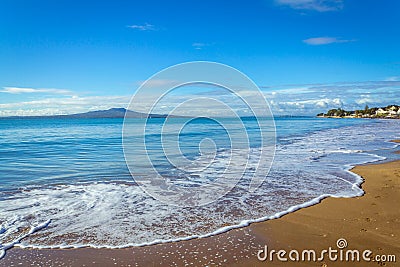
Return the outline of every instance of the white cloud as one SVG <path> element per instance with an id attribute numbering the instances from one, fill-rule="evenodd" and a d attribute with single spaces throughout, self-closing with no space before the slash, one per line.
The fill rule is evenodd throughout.
<path id="1" fill-rule="evenodd" d="M 71 91 L 63 89 L 47 88 L 34 88 L 16 87 L 3 87 L 3 90 L 0 90 L 0 92 L 13 94 L 32 93 L 40 93 L 59 94 L 67 95 L 71 94 Z"/>
<path id="2" fill-rule="evenodd" d="M 281 98 L 277 100 L 268 100 L 272 110 L 273 114 L 278 115 L 314 115 L 320 112 L 333 108 L 343 107 L 344 103 L 342 99 L 338 98 L 325 98 L 317 99 L 319 98 L 309 99 L 297 99 L 292 101 L 287 99 L 292 99 L 287 94 Z"/>
<path id="3" fill-rule="evenodd" d="M 372 107 L 377 107 L 386 106 L 391 104 L 395 104 L 396 100 L 400 98 L 400 81 L 370 81 L 366 82 L 337 83 L 325 84 L 293 85 L 282 86 L 278 88 L 273 88 L 273 90 L 264 91 L 264 95 L 269 102 L 275 115 L 286 115 L 290 114 L 295 115 L 314 115 L 321 112 L 325 112 L 330 109 L 340 107 L 348 110 L 363 109 L 366 104 Z M 273 96 L 271 92 L 277 92 Z"/>
<path id="4" fill-rule="evenodd" d="M 303 100 L 293 101 L 281 102 L 281 104 L 283 104 L 293 106 L 299 106 L 304 107 L 307 105 L 315 106 L 320 107 L 335 106 L 340 107 L 343 105 L 343 101 L 339 98 L 330 99 L 328 98 L 322 98 L 324 99 L 319 99 Z"/>
<path id="5" fill-rule="evenodd" d="M 142 25 L 129 25 L 127 26 L 128 28 L 142 31 L 152 31 L 156 30 L 155 26 L 151 24 L 147 23 L 146 23 Z"/>
<path id="6" fill-rule="evenodd" d="M 384 80 L 387 81 L 400 81 L 400 76 L 390 76 L 392 77 L 388 77 Z"/>
<path id="7" fill-rule="evenodd" d="M 355 100 L 356 103 L 360 105 L 373 104 L 377 105 L 376 104 L 381 102 L 380 99 L 373 99 L 370 97 L 366 97 L 362 98 Z"/>
<path id="8" fill-rule="evenodd" d="M 281 95 L 289 95 L 293 93 L 294 94 L 304 94 L 312 92 L 314 92 L 314 90 L 310 89 L 310 86 L 308 85 L 301 85 L 293 87 L 289 86 L 285 86 L 281 88 L 277 87 L 274 88 L 275 91 L 272 91 L 271 94 L 272 96 Z"/>
<path id="9" fill-rule="evenodd" d="M 205 47 L 209 46 L 209 44 L 205 43 L 195 42 L 197 43 L 193 43 L 192 45 L 196 50 L 200 50 L 204 48 Z"/>
<path id="10" fill-rule="evenodd" d="M 87 97 L 71 96 L 70 97 L 48 98 L 30 101 L 25 101 L 10 103 L 4 103 L 0 104 L 0 116 L 12 116 L 19 115 L 17 116 L 34 115 L 50 115 L 71 114 L 90 111 L 91 110 L 99 110 L 117 107 L 126 107 L 131 97 L 129 96 L 89 96 Z"/>
<path id="11" fill-rule="evenodd" d="M 350 40 L 342 39 L 334 37 L 314 37 L 316 38 L 311 38 L 303 40 L 303 42 L 309 45 L 325 45 L 335 43 L 345 43 L 352 42 L 355 40 Z"/>
<path id="12" fill-rule="evenodd" d="M 158 80 L 154 79 L 150 79 L 150 80 L 143 81 L 139 81 L 136 85 L 140 86 L 145 84 L 147 88 L 159 88 L 163 89 L 166 87 L 174 87 L 180 84 L 181 82 L 177 80 L 159 79 Z"/>
<path id="13" fill-rule="evenodd" d="M 335 11 L 339 10 L 343 8 L 343 0 L 275 0 L 276 4 L 284 5 L 294 9 L 305 10 L 312 10 L 320 12 Z"/>
<path id="14" fill-rule="evenodd" d="M 325 112 L 329 109 L 341 107 L 347 110 L 363 109 L 366 103 L 371 107 L 386 106 L 390 104 L 395 104 L 395 100 L 400 99 L 400 81 L 370 81 L 366 82 L 337 83 L 298 85 L 289 85 L 278 87 L 262 87 L 264 96 L 269 102 L 274 115 L 314 115 L 320 112 Z M 89 96 L 67 95 L 55 95 L 48 97 L 38 94 L 33 101 L 29 99 L 22 102 L 19 96 L 15 103 L 4 102 L 5 98 L 1 98 L 0 107 L 0 116 L 27 115 L 44 115 L 69 114 L 119 107 L 127 107 L 132 96 Z M 227 104 L 235 110 L 240 110 L 244 104 L 235 96 L 223 90 L 215 90 L 211 87 L 206 90 L 200 90 L 196 86 L 187 90 L 183 88 L 175 94 L 171 93 L 161 99 L 153 113 L 167 113 L 184 102 L 192 99 L 208 97 L 216 98 Z M 144 97 L 142 102 L 130 108 L 140 112 L 146 112 L 154 99 L 152 94 L 158 94 L 158 88 L 165 86 L 173 86 L 181 83 L 178 80 L 159 80 L 151 81 L 149 95 Z M 192 105 L 186 106 L 181 115 L 206 114 L 222 115 L 221 110 L 210 102 L 200 101 Z M 241 89 L 240 94 L 252 102 L 253 97 L 256 104 L 260 97 L 252 91 Z M 31 88 L 24 88 L 24 90 L 8 89 L 9 92 L 37 92 Z"/>

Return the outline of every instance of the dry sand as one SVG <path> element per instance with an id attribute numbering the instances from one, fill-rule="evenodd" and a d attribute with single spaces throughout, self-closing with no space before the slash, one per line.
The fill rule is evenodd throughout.
<path id="1" fill-rule="evenodd" d="M 363 197 L 347 198 L 327 198 L 319 204 L 289 214 L 281 218 L 260 223 L 256 223 L 244 228 L 232 230 L 226 233 L 207 238 L 135 248 L 119 249 L 92 249 L 88 248 L 63 250 L 59 249 L 44 249 L 40 250 L 15 248 L 8 251 L 4 259 L 0 260 L 0 266 L 181 266 L 400 266 L 400 161 L 355 167 L 352 171 L 361 175 L 366 180 L 362 187 L 366 193 Z M 313 249 L 318 252 L 329 247 L 336 249 L 336 241 L 340 238 L 345 238 L 349 246 L 345 249 L 371 250 L 374 254 L 389 255 L 396 255 L 397 263 L 369 262 L 332 262 L 326 256 L 324 261 L 316 262 L 278 262 L 275 257 L 273 262 L 268 261 L 262 262 L 257 259 L 257 251 L 267 245 L 271 249 L 284 249 L 288 251 L 295 249 L 301 252 L 304 249 Z"/>

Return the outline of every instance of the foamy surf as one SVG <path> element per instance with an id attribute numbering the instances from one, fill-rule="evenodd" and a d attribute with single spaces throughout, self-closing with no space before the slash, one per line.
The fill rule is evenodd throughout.
<path id="1" fill-rule="evenodd" d="M 6 253 L 7 250 L 13 247 L 19 243 L 25 238 L 34 233 L 46 227 L 50 224 L 51 220 L 50 219 L 42 223 L 40 223 L 34 226 L 31 226 L 29 230 L 26 234 L 21 235 L 14 240 L 8 243 L 4 244 L 0 244 L 0 259 L 4 257 Z M 1 234 L 5 234 L 8 230 L 2 226 L 1 227 L 2 231 Z"/>

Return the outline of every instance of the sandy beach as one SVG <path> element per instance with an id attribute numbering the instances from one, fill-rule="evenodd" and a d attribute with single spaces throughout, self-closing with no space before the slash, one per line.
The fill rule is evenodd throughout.
<path id="1" fill-rule="evenodd" d="M 44 249 L 40 250 L 15 248 L 8 251 L 5 257 L 0 262 L 0 266 L 400 266 L 400 211 L 399 207 L 400 199 L 400 160 L 381 164 L 374 164 L 355 167 L 352 171 L 362 176 L 366 181 L 361 185 L 365 192 L 364 196 L 352 198 L 326 198 L 319 204 L 299 210 L 277 219 L 253 224 L 247 227 L 236 229 L 213 237 L 150 246 L 122 249 L 93 249 L 89 248 L 75 249 Z M 363 251 L 372 250 L 371 261 L 349 262 L 337 260 L 332 262 L 326 254 L 324 260 L 318 261 L 294 261 L 283 262 L 278 260 L 275 255 L 272 263 L 269 259 L 261 262 L 257 257 L 257 253 L 267 245 L 269 250 L 301 251 L 313 249 L 318 253 L 324 249 L 337 249 L 337 239 L 345 239 L 347 243 L 347 249 Z M 374 261 L 374 256 L 379 255 L 395 255 L 397 262 L 384 262 Z"/>

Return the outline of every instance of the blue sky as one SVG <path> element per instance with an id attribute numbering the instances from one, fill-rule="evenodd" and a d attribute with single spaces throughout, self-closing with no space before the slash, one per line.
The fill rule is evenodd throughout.
<path id="1" fill-rule="evenodd" d="M 4 1 L 0 1 L 0 115 L 12 115 L 63 114 L 115 107 L 126 107 L 130 98 L 140 83 L 162 69 L 178 63 L 197 60 L 206 60 L 224 63 L 238 69 L 250 77 L 263 91 L 275 114 L 292 114 L 297 113 L 308 115 L 338 106 L 350 109 L 365 105 L 376 106 L 389 104 L 400 100 L 400 30 L 398 17 L 400 8 L 400 2 L 396 0 L 264 0 L 242 1 L 97 1 Z"/>

